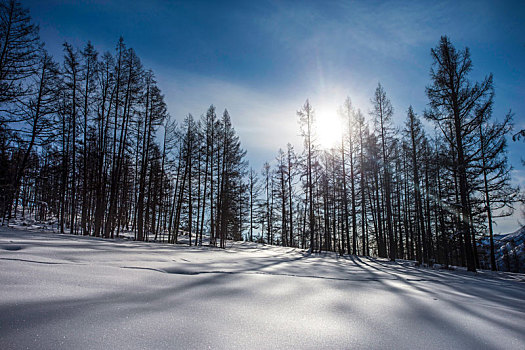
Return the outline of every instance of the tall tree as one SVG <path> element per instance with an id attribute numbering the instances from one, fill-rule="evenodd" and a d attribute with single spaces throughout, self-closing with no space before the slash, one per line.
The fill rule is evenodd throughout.
<path id="1" fill-rule="evenodd" d="M 70 231 L 72 234 L 76 234 L 76 208 L 77 204 L 76 200 L 77 180 L 76 176 L 77 174 L 76 160 L 77 150 L 77 135 L 78 127 L 77 122 L 78 116 L 78 112 L 77 108 L 80 103 L 80 84 L 81 80 L 80 71 L 80 61 L 79 54 L 73 47 L 73 46 L 66 42 L 64 45 L 64 50 L 65 54 L 64 59 L 64 82 L 69 101 L 68 106 L 69 119 L 71 123 L 71 168 L 71 208 L 70 212 L 71 216 L 70 221 Z"/>
<path id="2" fill-rule="evenodd" d="M 269 163 L 265 162 L 264 166 L 263 164 L 262 174 L 264 181 L 265 198 L 264 211 L 264 215 L 265 221 L 263 221 L 266 225 L 266 232 L 267 238 L 266 240 L 268 244 L 271 244 L 271 240 L 272 230 L 273 225 L 271 211 L 271 193 L 272 189 L 271 174 L 270 170 L 271 168 Z"/>
<path id="3" fill-rule="evenodd" d="M 249 241 L 253 243 L 253 230 L 257 228 L 255 221 L 256 217 L 258 216 L 256 212 L 257 208 L 257 198 L 260 196 L 261 188 L 258 182 L 258 178 L 256 173 L 251 167 L 248 174 L 249 198 L 250 224 L 249 237 Z"/>
<path id="4" fill-rule="evenodd" d="M 344 111 L 347 127 L 347 134 L 348 150 L 350 169 L 350 176 L 351 198 L 352 207 L 351 211 L 352 223 L 352 254 L 357 255 L 357 229 L 356 206 L 355 165 L 354 155 L 355 145 L 354 139 L 355 135 L 355 112 L 348 96 L 344 104 Z M 345 215 L 348 216 L 347 209 L 345 207 Z M 350 243 L 348 242 L 348 250 L 350 253 Z M 343 182 L 345 185 L 346 181 L 343 174 Z M 343 160 L 343 168 L 344 166 L 344 158 Z M 349 237 L 346 238 L 349 240 Z"/>
<path id="5" fill-rule="evenodd" d="M 414 112 L 411 105 L 408 110 L 404 133 L 408 139 L 407 143 L 411 161 L 412 181 L 414 190 L 415 206 L 415 217 L 417 237 L 416 252 L 416 259 L 421 263 L 423 262 L 428 263 L 428 250 L 425 230 L 422 199 L 421 200 L 420 176 L 419 172 L 420 170 L 421 160 L 419 159 L 423 152 L 423 144 L 425 137 L 420 120 Z"/>
<path id="6" fill-rule="evenodd" d="M 308 193 L 309 223 L 310 245 L 310 252 L 315 250 L 314 244 L 315 222 L 313 195 L 313 182 L 312 177 L 314 150 L 313 141 L 314 143 L 314 132 L 313 128 L 314 120 L 314 111 L 308 99 L 307 99 L 301 110 L 300 109 L 297 113 L 301 127 L 301 134 L 304 139 L 304 144 L 306 152 L 306 186 Z"/>
<path id="7" fill-rule="evenodd" d="M 478 163 L 481 168 L 483 183 L 481 191 L 484 195 L 490 246 L 490 264 L 493 271 L 497 271 L 493 227 L 493 218 L 499 216 L 509 216 L 512 212 L 512 204 L 514 203 L 519 192 L 519 189 L 512 186 L 510 182 L 510 169 L 508 162 L 506 151 L 506 136 L 510 133 L 512 125 L 511 118 L 511 113 L 507 114 L 502 122 L 495 122 L 490 120 L 492 113 L 492 100 L 476 112 L 482 121 L 479 125 L 480 159 Z M 511 210 L 501 210 L 506 208 Z M 495 211 L 499 215 L 494 215 Z"/>
<path id="8" fill-rule="evenodd" d="M 92 101 L 95 88 L 95 78 L 97 73 L 98 65 L 97 58 L 98 54 L 91 43 L 89 41 L 83 51 L 81 52 L 83 60 L 81 70 L 82 68 L 83 90 L 83 137 L 83 157 L 82 202 L 81 227 L 83 235 L 88 235 L 89 233 L 87 229 L 87 219 L 89 207 L 87 198 L 88 192 L 88 166 L 87 162 L 88 156 L 88 149 L 87 145 L 88 139 L 88 126 L 90 110 L 90 106 Z"/>
<path id="9" fill-rule="evenodd" d="M 395 260 L 396 254 L 396 245 L 393 234 L 391 192 L 391 177 L 389 148 L 392 135 L 391 136 L 392 130 L 391 121 L 393 114 L 393 108 L 390 101 L 387 97 L 385 92 L 381 84 L 378 84 L 372 102 L 373 107 L 372 114 L 375 118 L 377 131 L 378 131 L 381 142 L 384 189 L 384 201 L 386 208 L 386 213 L 387 229 L 389 244 L 389 256 L 392 261 Z"/>
<path id="10" fill-rule="evenodd" d="M 109 143 L 108 139 L 109 121 L 110 114 L 114 100 L 113 88 L 114 82 L 113 68 L 115 63 L 111 54 L 107 51 L 102 57 L 96 78 L 97 86 L 96 122 L 97 138 L 96 162 L 95 199 L 94 230 L 94 234 L 97 238 L 102 234 L 104 217 L 106 206 L 106 196 L 107 174 L 106 169 L 107 165 L 108 147 Z"/>
<path id="11" fill-rule="evenodd" d="M 39 60 L 36 67 L 38 73 L 33 76 L 28 84 L 28 93 L 22 98 L 16 98 L 16 102 L 10 116 L 10 121 L 15 123 L 25 125 L 19 130 L 19 135 L 23 141 L 21 145 L 24 149 L 21 161 L 16 163 L 16 170 L 12 185 L 8 202 L 9 218 L 10 216 L 10 209 L 16 194 L 19 190 L 22 178 L 30 161 L 30 157 L 36 146 L 41 146 L 50 142 L 55 134 L 55 129 L 52 122 L 52 116 L 56 112 L 59 84 L 58 75 L 59 77 L 58 66 L 46 52 L 42 50 L 42 55 Z"/>
<path id="12" fill-rule="evenodd" d="M 365 124 L 364 117 L 359 109 L 356 116 L 357 131 L 359 136 L 359 156 L 360 178 L 360 190 L 361 198 L 360 202 L 361 210 L 361 223 L 362 245 L 362 255 L 368 255 L 367 244 L 368 240 L 366 238 L 367 234 L 366 229 L 366 224 L 367 220 L 366 215 L 366 199 L 365 176 L 366 171 L 365 166 L 364 149 L 365 145 L 364 144 L 365 134 L 367 131 L 367 127 Z"/>
<path id="13" fill-rule="evenodd" d="M 451 142 L 457 155 L 456 169 L 458 173 L 460 201 L 458 205 L 461 216 L 458 221 L 460 233 L 464 238 L 467 267 L 469 271 L 475 271 L 476 269 L 469 223 L 470 210 L 469 205 L 469 185 L 467 176 L 469 165 L 465 147 L 465 143 L 470 136 L 478 130 L 479 118 L 474 113 L 493 98 L 493 80 L 492 75 L 487 76 L 482 82 L 473 83 L 467 78 L 472 68 L 472 62 L 470 58 L 470 52 L 468 48 L 458 51 L 446 36 L 442 36 L 437 47 L 431 49 L 431 55 L 433 59 L 433 64 L 430 72 L 432 81 L 426 89 L 430 107 L 425 116 L 436 123 Z M 447 122 L 451 127 L 446 127 Z"/>
<path id="14" fill-rule="evenodd" d="M 293 178 L 295 174 L 296 156 L 292 145 L 289 142 L 287 145 L 287 174 L 288 196 L 288 200 L 289 208 L 288 206 L 289 222 L 289 242 L 288 240 L 290 246 L 295 246 L 294 239 L 294 223 L 293 216 L 294 212 L 293 199 Z"/>
<path id="15" fill-rule="evenodd" d="M 152 147 L 152 139 L 157 127 L 161 124 L 167 115 L 166 106 L 159 88 L 156 85 L 153 72 L 147 71 L 145 78 L 145 93 L 143 97 L 144 109 L 144 119 L 143 124 L 144 126 L 142 138 L 142 156 L 140 169 L 137 208 L 137 240 L 144 240 L 144 227 L 143 223 L 144 207 L 144 199 L 146 195 L 146 180 L 148 167 L 150 164 L 150 151 Z"/>
<path id="16" fill-rule="evenodd" d="M 350 245 L 349 220 L 348 200 L 347 181 L 347 177 L 345 155 L 346 151 L 345 142 L 345 133 L 341 133 L 341 152 L 342 174 L 342 182 L 343 186 L 341 196 L 342 194 L 344 222 L 343 220 L 344 234 L 343 232 L 341 239 L 341 254 L 344 254 L 345 248 L 345 240 L 347 244 L 347 250 L 350 255 Z M 351 102 L 348 97 L 344 105 L 341 110 L 342 117 L 346 119 L 347 125 L 350 126 L 352 114 L 353 113 L 352 108 Z M 353 132 L 349 127 L 348 133 Z"/>

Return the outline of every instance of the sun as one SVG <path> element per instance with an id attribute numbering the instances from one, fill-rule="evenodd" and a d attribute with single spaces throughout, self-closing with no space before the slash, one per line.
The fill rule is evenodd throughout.
<path id="1" fill-rule="evenodd" d="M 343 125 L 342 127 L 341 117 L 339 116 L 335 107 L 325 106 L 319 106 L 316 110 L 315 116 L 316 116 L 315 124 L 316 128 L 316 140 L 322 149 L 329 149 L 340 146 L 341 140 Z"/>

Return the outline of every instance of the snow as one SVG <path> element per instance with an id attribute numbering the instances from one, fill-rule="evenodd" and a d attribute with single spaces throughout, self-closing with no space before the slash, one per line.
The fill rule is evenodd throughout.
<path id="1" fill-rule="evenodd" d="M 378 259 L 351 256 L 339 257 L 333 254 L 309 254 L 304 250 L 244 243 L 229 243 L 227 249 L 135 242 L 127 240 L 110 240 L 33 231 L 0 228 L 0 349 L 207 349 L 365 348 L 370 349 L 525 349 L 525 274 L 453 271 L 418 268 L 406 262 L 392 263 Z"/>

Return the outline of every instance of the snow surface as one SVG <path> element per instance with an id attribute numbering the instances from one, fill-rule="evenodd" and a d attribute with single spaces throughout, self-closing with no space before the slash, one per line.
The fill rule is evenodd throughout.
<path id="1" fill-rule="evenodd" d="M 0 349 L 260 349 L 319 349 L 323 348 L 340 349 L 525 349 L 525 275 L 518 274 L 435 270 L 410 266 L 408 262 L 393 263 L 364 257 L 309 254 L 303 250 L 246 243 L 230 243 L 227 250 L 95 238 L 0 228 Z"/>

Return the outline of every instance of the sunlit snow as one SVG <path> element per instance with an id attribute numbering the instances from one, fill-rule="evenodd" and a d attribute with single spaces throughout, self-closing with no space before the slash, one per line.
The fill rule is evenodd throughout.
<path id="1" fill-rule="evenodd" d="M 2 228 L 0 232 L 0 349 L 174 349 L 178 348 L 215 349 L 279 349 L 284 348 L 307 349 L 333 348 L 400 349 L 525 349 L 525 276 L 520 274 L 434 270 L 414 267 L 408 262 L 393 263 L 363 257 L 310 254 L 303 250 L 246 243 L 229 243 L 226 250 L 210 248 L 100 239 Z"/>

